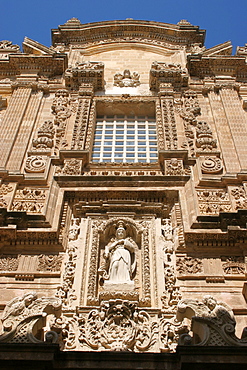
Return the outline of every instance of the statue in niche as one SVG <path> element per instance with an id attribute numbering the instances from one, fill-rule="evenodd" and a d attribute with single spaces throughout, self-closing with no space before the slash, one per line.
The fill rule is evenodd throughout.
<path id="1" fill-rule="evenodd" d="M 126 236 L 126 229 L 124 223 L 121 221 L 119 221 L 117 227 L 115 235 L 105 247 L 104 254 L 105 261 L 105 265 L 100 268 L 99 271 L 103 275 L 103 279 L 109 283 L 115 284 L 120 283 L 131 283 L 136 266 L 136 262 L 134 250 L 136 245 L 132 238 Z"/>
<path id="2" fill-rule="evenodd" d="M 80 218 L 76 218 L 73 216 L 72 216 L 70 229 L 69 230 L 69 241 L 75 241 L 78 237 L 80 229 Z"/>

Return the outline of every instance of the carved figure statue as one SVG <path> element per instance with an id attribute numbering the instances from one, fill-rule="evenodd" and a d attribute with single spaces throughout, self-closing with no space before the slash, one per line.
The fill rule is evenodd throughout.
<path id="1" fill-rule="evenodd" d="M 71 224 L 69 232 L 69 241 L 74 240 L 76 240 L 79 234 L 80 228 L 80 220 L 81 219 L 77 218 L 72 217 Z"/>
<path id="2" fill-rule="evenodd" d="M 136 267 L 135 256 L 134 252 L 135 246 L 134 241 L 130 237 L 126 237 L 126 230 L 122 221 L 119 221 L 117 230 L 115 238 L 112 238 L 110 242 L 105 246 L 104 257 L 106 259 L 106 263 L 104 268 L 99 270 L 100 272 L 104 271 L 103 278 L 113 283 L 127 283 L 131 281 L 134 272 Z"/>
<path id="3" fill-rule="evenodd" d="M 23 314 L 28 307 L 28 310 L 36 299 L 37 301 L 37 294 L 33 292 L 30 292 L 25 294 L 25 295 L 21 297 L 17 297 L 11 300 L 6 306 L 3 314 L 2 321 L 7 319 L 8 317 L 13 316 L 18 316 Z"/>

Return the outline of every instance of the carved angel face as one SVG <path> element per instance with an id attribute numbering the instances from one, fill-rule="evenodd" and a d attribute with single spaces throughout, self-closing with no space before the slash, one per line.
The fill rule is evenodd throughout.
<path id="1" fill-rule="evenodd" d="M 211 311 L 216 307 L 217 303 L 217 301 L 211 296 L 207 296 L 204 298 L 204 302 L 208 307 Z"/>

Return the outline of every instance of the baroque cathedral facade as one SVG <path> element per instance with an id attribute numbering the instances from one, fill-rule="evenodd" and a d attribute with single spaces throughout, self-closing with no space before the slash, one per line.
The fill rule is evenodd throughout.
<path id="1" fill-rule="evenodd" d="M 77 368 L 124 369 L 209 369 L 245 368 L 247 361 L 247 283 L 246 279 L 247 239 L 247 46 L 237 48 L 236 55 L 232 56 L 232 46 L 229 41 L 206 50 L 204 45 L 205 31 L 183 19 L 176 25 L 130 19 L 84 24 L 73 18 L 52 31 L 52 47 L 47 47 L 26 37 L 23 43 L 23 51 L 9 41 L 0 41 L 0 132 L 1 140 L 0 173 L 0 306 L 1 315 L 0 356 L 2 368 L 71 369 Z"/>

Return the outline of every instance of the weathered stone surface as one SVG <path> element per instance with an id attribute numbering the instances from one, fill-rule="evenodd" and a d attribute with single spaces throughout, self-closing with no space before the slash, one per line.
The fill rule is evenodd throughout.
<path id="1" fill-rule="evenodd" d="M 1 141 L 0 174 L 0 304 L 2 310 L 2 331 L 0 337 L 0 360 L 8 365 L 10 347 L 17 364 L 19 354 L 16 349 L 21 342 L 25 359 L 20 366 L 33 367 L 31 344 L 35 345 L 46 367 L 58 368 L 65 357 L 64 368 L 82 367 L 82 351 L 89 362 L 84 367 L 113 368 L 111 353 L 123 362 L 123 368 L 142 368 L 165 367 L 169 369 L 187 369 L 191 364 L 208 362 L 208 347 L 221 347 L 210 355 L 210 364 L 220 361 L 227 367 L 230 361 L 223 347 L 235 348 L 235 365 L 245 360 L 247 355 L 240 350 L 247 346 L 246 331 L 247 321 L 246 298 L 247 226 L 246 105 L 246 46 L 237 49 L 237 56 L 231 56 L 232 45 L 228 42 L 208 49 L 203 45 L 205 32 L 183 19 L 177 25 L 131 20 L 102 22 L 84 25 L 75 17 L 52 31 L 53 45 L 49 48 L 28 38 L 24 39 L 23 52 L 9 41 L 0 41 L 0 133 Z M 195 357 L 188 362 L 184 356 L 195 352 Z"/>

